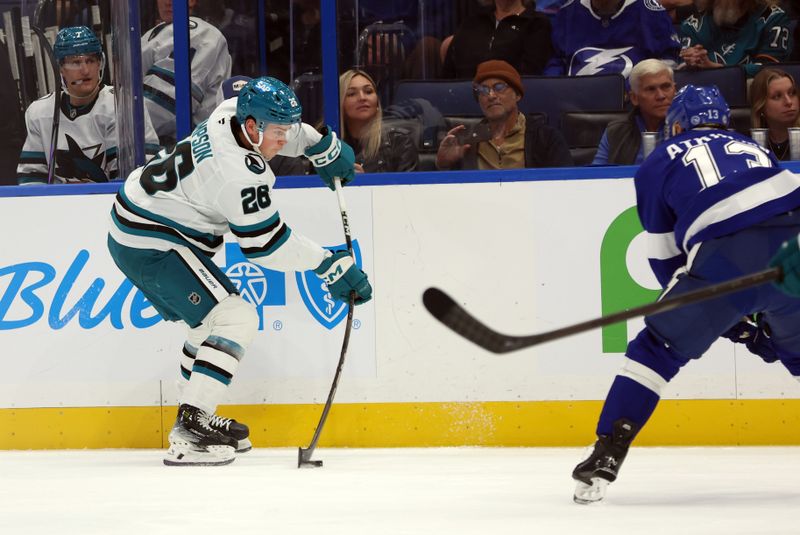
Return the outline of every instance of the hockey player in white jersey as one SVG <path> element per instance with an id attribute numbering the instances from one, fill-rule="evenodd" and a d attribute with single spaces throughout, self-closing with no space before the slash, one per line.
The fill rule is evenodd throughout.
<path id="1" fill-rule="evenodd" d="M 214 413 L 258 327 L 256 309 L 240 297 L 233 283 L 209 258 L 223 246 L 223 235 L 230 230 L 249 260 L 273 269 L 303 271 L 313 269 L 325 282 L 334 300 L 347 301 L 351 291 L 356 291 L 356 304 L 368 301 L 373 291 L 365 273 L 357 267 L 347 251 L 330 252 L 293 230 L 282 219 L 271 195 L 276 178 L 265 161 L 276 155 L 308 157 L 331 189 L 335 176 L 348 183 L 354 176 L 354 155 L 351 148 L 326 129 L 323 135 L 301 121 L 301 107 L 293 91 L 281 81 L 268 77 L 251 80 L 241 90 L 237 98 L 224 101 L 192 134 L 132 173 L 117 196 L 112 210 L 108 246 L 115 263 L 151 302 L 165 320 L 182 320 L 190 326 L 181 359 L 183 372 L 188 381 L 181 394 L 177 421 L 169 437 L 170 447 L 163 462 L 169 465 L 200 464 L 226 464 L 233 461 L 235 450 L 248 448 L 248 427 Z"/>
<path id="2" fill-rule="evenodd" d="M 158 0 L 159 17 L 162 22 L 144 34 L 141 40 L 142 54 L 143 84 L 145 105 L 161 142 L 166 146 L 175 142 L 176 132 L 175 97 L 175 72 L 172 18 L 172 0 Z M 197 17 L 190 17 L 189 22 L 192 128 L 207 118 L 216 107 L 216 96 L 222 82 L 230 77 L 232 61 L 225 37 L 217 28 Z M 198 0 L 189 0 L 189 9 L 193 8 Z"/>
<path id="3" fill-rule="evenodd" d="M 88 27 L 79 26 L 63 28 L 58 34 L 54 46 L 54 54 L 60 68 L 62 90 L 38 99 L 29 106 L 25 114 L 27 137 L 21 152 L 17 170 L 19 185 L 48 183 L 48 165 L 51 158 L 56 157 L 52 182 L 104 182 L 118 178 L 117 154 L 116 111 L 113 88 L 102 83 L 105 59 L 100 42 Z M 159 149 L 157 136 L 148 118 L 145 120 L 145 153 L 153 156 Z M 55 154 L 51 151 L 55 98 L 60 100 L 60 115 Z"/>

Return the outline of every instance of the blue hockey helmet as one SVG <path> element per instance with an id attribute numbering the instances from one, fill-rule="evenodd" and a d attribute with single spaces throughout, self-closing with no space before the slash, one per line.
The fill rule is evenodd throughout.
<path id="1" fill-rule="evenodd" d="M 55 57 L 58 62 L 63 61 L 66 57 L 78 55 L 86 55 L 95 54 L 102 55 L 102 47 L 100 41 L 88 27 L 84 26 L 76 26 L 72 27 L 66 27 L 59 31 L 53 48 Z"/>
<path id="2" fill-rule="evenodd" d="M 301 121 L 302 107 L 293 90 L 281 81 L 271 77 L 260 77 L 249 81 L 239 91 L 236 116 L 239 123 L 243 126 L 247 118 L 251 117 L 256 121 L 257 129 L 263 132 L 267 124 L 291 125 Z"/>
<path id="3" fill-rule="evenodd" d="M 682 131 L 686 131 L 702 126 L 717 126 L 727 129 L 730 118 L 730 109 L 716 85 L 705 87 L 688 84 L 680 89 L 675 96 L 667 112 L 665 123 L 665 139 L 677 133 L 675 127 L 679 126 Z"/>

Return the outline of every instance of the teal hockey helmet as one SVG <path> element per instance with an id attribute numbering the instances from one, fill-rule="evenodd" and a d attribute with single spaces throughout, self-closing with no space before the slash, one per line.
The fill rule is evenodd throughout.
<path id="1" fill-rule="evenodd" d="M 239 123 L 244 126 L 246 118 L 251 117 L 256 121 L 257 129 L 262 133 L 268 124 L 291 125 L 301 122 L 302 107 L 293 90 L 281 81 L 271 77 L 262 77 L 251 80 L 242 87 L 238 95 L 236 116 Z"/>
<path id="2" fill-rule="evenodd" d="M 100 41 L 88 27 L 84 26 L 75 26 L 61 29 L 58 33 L 53 49 L 56 60 L 59 62 L 70 56 L 95 54 L 102 55 L 102 47 Z"/>

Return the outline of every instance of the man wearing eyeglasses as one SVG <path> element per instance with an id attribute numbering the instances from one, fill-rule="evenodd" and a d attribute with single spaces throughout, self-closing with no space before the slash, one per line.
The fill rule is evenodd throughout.
<path id="1" fill-rule="evenodd" d="M 72 182 L 106 182 L 118 178 L 117 156 L 116 111 L 113 88 L 102 83 L 105 60 L 100 41 L 88 27 L 78 26 L 65 28 L 58 32 L 54 47 L 54 55 L 60 69 L 61 89 L 37 100 L 28 107 L 25 116 L 27 135 L 17 167 L 17 180 L 20 185 Z M 153 155 L 159 150 L 157 136 L 150 122 L 146 117 L 145 128 L 145 149 L 148 155 Z M 57 129 L 54 125 L 54 111 L 57 97 L 60 111 Z M 53 177 L 48 177 L 50 158 L 55 158 Z M 58 139 L 53 139 L 52 133 L 55 128 Z"/>
<path id="2" fill-rule="evenodd" d="M 490 60 L 479 64 L 473 82 L 474 94 L 485 117 L 472 130 L 461 124 L 451 129 L 443 140 L 437 153 L 436 165 L 438 169 L 516 169 L 530 167 L 550 167 L 569 166 L 573 163 L 566 142 L 559 131 L 529 118 L 519 112 L 518 103 L 525 93 L 518 71 L 507 62 L 500 60 Z"/>

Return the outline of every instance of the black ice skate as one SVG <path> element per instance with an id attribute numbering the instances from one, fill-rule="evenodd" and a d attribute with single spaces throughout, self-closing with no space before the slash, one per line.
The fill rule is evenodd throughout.
<path id="1" fill-rule="evenodd" d="M 198 408 L 187 404 L 183 404 L 179 407 L 176 422 L 169 436 L 170 446 L 164 459 L 164 464 L 172 466 L 195 465 L 222 465 L 231 463 L 235 458 L 235 451 L 238 445 L 237 440 L 211 427 L 209 414 Z"/>
<path id="2" fill-rule="evenodd" d="M 249 430 L 248 426 L 231 418 L 227 418 L 214 414 L 209 417 L 208 423 L 211 428 L 221 433 L 234 439 L 238 442 L 236 449 L 236 453 L 242 453 L 252 450 L 252 445 L 249 436 Z"/>
<path id="3" fill-rule="evenodd" d="M 612 436 L 600 435 L 589 456 L 575 467 L 572 476 L 577 482 L 574 497 L 575 503 L 586 504 L 598 502 L 604 498 L 608 484 L 615 481 L 633 439 L 638 431 L 637 425 L 626 419 L 621 419 L 614 422 Z"/>

